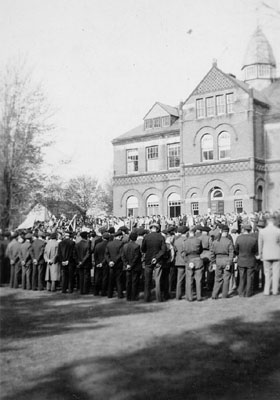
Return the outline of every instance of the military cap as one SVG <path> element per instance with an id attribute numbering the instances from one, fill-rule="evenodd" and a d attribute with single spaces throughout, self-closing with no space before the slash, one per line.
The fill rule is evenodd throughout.
<path id="1" fill-rule="evenodd" d="M 138 236 L 136 232 L 131 232 L 129 236 L 129 239 L 133 241 L 136 241 L 137 237 Z"/>
<path id="2" fill-rule="evenodd" d="M 31 233 L 28 232 L 25 236 L 26 237 L 24 238 L 29 240 L 33 238 L 31 237 L 33 237 Z"/>
<path id="3" fill-rule="evenodd" d="M 18 237 L 19 235 L 19 233 L 18 232 L 14 232 L 11 234 L 11 238 L 13 239 Z"/>
<path id="4" fill-rule="evenodd" d="M 186 226 L 179 226 L 177 232 L 183 234 L 187 233 L 189 230 L 190 229 Z"/>
<path id="5" fill-rule="evenodd" d="M 210 232 L 211 230 L 212 229 L 208 226 L 204 226 L 200 227 L 203 228 L 201 230 L 205 232 Z"/>
<path id="6" fill-rule="evenodd" d="M 249 224 L 246 224 L 242 225 L 242 228 L 247 231 L 251 231 L 252 230 L 252 226 Z"/>
<path id="7" fill-rule="evenodd" d="M 111 226 L 110 228 L 109 226 L 108 233 L 110 234 L 114 234 L 115 232 L 115 228 Z"/>
<path id="8" fill-rule="evenodd" d="M 201 224 L 199 224 L 195 226 L 196 230 L 203 231 L 203 227 L 204 228 Z"/>
<path id="9" fill-rule="evenodd" d="M 125 226 L 121 226 L 118 230 L 125 232 L 123 233 L 128 233 L 129 231 L 128 227 L 124 225 Z"/>
<path id="10" fill-rule="evenodd" d="M 219 227 L 222 231 L 226 231 L 229 232 L 229 228 L 228 225 L 224 224 L 220 224 Z"/>
<path id="11" fill-rule="evenodd" d="M 116 237 L 124 235 L 123 234 L 122 230 L 119 229 L 114 235 Z"/>
<path id="12" fill-rule="evenodd" d="M 105 232 L 102 234 L 102 238 L 106 240 L 109 240 L 110 238 L 110 233 L 109 232 Z"/>
<path id="13" fill-rule="evenodd" d="M 138 236 L 142 236 L 147 233 L 147 232 L 148 231 L 143 228 L 138 228 L 137 231 Z"/>

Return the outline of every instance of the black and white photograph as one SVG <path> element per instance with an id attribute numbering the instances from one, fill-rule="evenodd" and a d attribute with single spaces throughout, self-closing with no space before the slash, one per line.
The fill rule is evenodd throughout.
<path id="1" fill-rule="evenodd" d="M 280 400 L 280 0 L 0 0 L 0 355 L 0 400 Z"/>

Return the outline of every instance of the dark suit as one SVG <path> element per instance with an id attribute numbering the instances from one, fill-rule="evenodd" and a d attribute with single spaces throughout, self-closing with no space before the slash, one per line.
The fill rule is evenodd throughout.
<path id="1" fill-rule="evenodd" d="M 105 253 L 105 259 L 109 267 L 109 275 L 108 294 L 108 298 L 113 298 L 113 292 L 115 284 L 116 284 L 118 294 L 118 298 L 123 298 L 122 283 L 122 275 L 123 269 L 122 252 L 123 242 L 118 239 L 114 239 L 113 241 L 109 241 L 106 248 Z M 114 266 L 110 266 L 110 262 L 114 262 Z"/>
<path id="2" fill-rule="evenodd" d="M 45 270 L 44 250 L 46 244 L 44 240 L 37 238 L 39 239 L 35 239 L 31 246 L 32 248 L 33 267 L 32 272 L 32 290 L 36 290 L 37 286 L 39 290 L 43 290 L 43 285 Z"/>
<path id="3" fill-rule="evenodd" d="M 239 270 L 239 284 L 238 291 L 240 296 L 246 297 L 250 297 L 253 293 L 253 286 L 255 270 L 256 260 L 256 256 L 258 252 L 258 243 L 257 239 L 254 235 L 248 234 L 242 234 L 237 237 L 235 245 L 235 252 L 238 257 L 237 263 Z"/>
<path id="4" fill-rule="evenodd" d="M 91 254 L 90 243 L 87 239 L 82 239 L 77 243 L 75 244 L 74 251 L 74 258 L 79 272 L 80 288 L 80 294 L 88 294 L 90 289 L 90 270 L 92 266 L 91 259 Z"/>
<path id="5" fill-rule="evenodd" d="M 94 279 L 94 295 L 99 295 L 100 291 L 102 296 L 106 296 L 108 287 L 109 269 L 108 264 L 105 259 L 105 251 L 108 243 L 109 242 L 105 239 L 100 242 L 96 243 L 94 250 L 94 260 L 95 264 Z"/>
<path id="6" fill-rule="evenodd" d="M 125 244 L 123 248 L 123 254 L 122 252 L 123 262 L 126 269 L 126 296 L 127 300 L 131 300 L 134 301 L 138 299 L 138 290 L 140 277 L 142 269 L 142 260 L 141 262 L 142 255 L 139 243 L 138 245 L 135 241 L 131 241 Z"/>
<path id="7" fill-rule="evenodd" d="M 145 279 L 144 296 L 144 300 L 147 302 L 151 300 L 151 290 L 152 286 L 153 272 L 154 272 L 156 288 L 156 298 L 158 301 L 162 301 L 161 285 L 162 263 L 162 259 L 166 252 L 166 247 L 165 240 L 162 235 L 158 232 L 152 232 L 144 236 L 141 249 L 145 256 Z M 152 264 L 152 259 L 156 259 L 156 263 Z"/>
<path id="8" fill-rule="evenodd" d="M 215 282 L 212 294 L 212 298 L 217 299 L 220 291 L 222 288 L 222 297 L 227 299 L 229 291 L 229 284 L 231 276 L 232 265 L 233 261 L 234 251 L 233 242 L 227 237 L 222 237 L 219 239 L 214 241 L 211 245 L 211 265 L 216 264 L 215 277 Z"/>
<path id="9" fill-rule="evenodd" d="M 61 266 L 62 284 L 62 293 L 66 293 L 67 289 L 69 293 L 73 292 L 74 283 L 75 263 L 74 256 L 75 242 L 67 237 L 60 242 L 58 246 L 57 261 Z"/>
<path id="10" fill-rule="evenodd" d="M 32 265 L 32 246 L 30 242 L 29 241 L 25 241 L 20 247 L 20 257 L 22 268 L 22 289 L 32 290 L 31 289 L 31 285 Z"/>

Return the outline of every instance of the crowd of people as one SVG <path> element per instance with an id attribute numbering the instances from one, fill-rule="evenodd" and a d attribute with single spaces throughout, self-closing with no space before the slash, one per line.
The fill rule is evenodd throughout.
<path id="1" fill-rule="evenodd" d="M 178 300 L 184 298 L 189 301 L 201 301 L 208 298 L 216 299 L 235 296 L 249 297 L 262 290 L 265 295 L 279 295 L 280 259 L 280 235 L 279 222 L 280 212 L 273 213 L 233 214 L 222 215 L 186 216 L 170 218 L 160 216 L 129 218 L 104 217 L 87 221 L 89 226 L 83 226 L 78 220 L 74 226 L 63 217 L 58 221 L 54 218 L 45 223 L 37 222 L 31 229 L 0 233 L 0 256 L 1 284 L 9 283 L 11 288 L 27 290 L 46 290 L 52 292 L 91 294 L 101 296 L 124 298 L 131 302 L 143 298 L 146 303 L 152 300 L 164 301 L 174 298 Z"/>

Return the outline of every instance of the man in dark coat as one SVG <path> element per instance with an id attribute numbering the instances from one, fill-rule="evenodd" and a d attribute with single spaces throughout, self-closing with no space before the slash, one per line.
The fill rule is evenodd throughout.
<path id="1" fill-rule="evenodd" d="M 110 232 L 104 232 L 101 241 L 95 244 L 94 255 L 94 265 L 95 263 L 94 272 L 94 284 L 93 293 L 96 297 L 101 291 L 101 296 L 106 296 L 108 287 L 109 268 L 107 263 L 105 259 L 105 252 L 108 242 L 110 239 Z"/>
<path id="2" fill-rule="evenodd" d="M 92 266 L 91 259 L 91 252 L 90 243 L 88 240 L 88 232 L 84 231 L 80 233 L 81 240 L 75 244 L 74 253 L 74 258 L 79 274 L 80 294 L 88 294 L 90 289 L 90 271 Z"/>
<path id="3" fill-rule="evenodd" d="M 39 231 L 35 240 L 31 243 L 32 251 L 33 266 L 32 269 L 32 290 L 36 290 L 38 288 L 39 290 L 43 290 L 43 285 L 45 274 L 45 268 L 44 251 L 46 243 L 44 239 L 44 235 L 42 231 Z"/>
<path id="4" fill-rule="evenodd" d="M 161 283 L 162 265 L 162 259 L 166 252 L 166 246 L 164 237 L 161 235 L 159 226 L 156 222 L 150 225 L 150 233 L 146 235 L 143 240 L 141 249 L 144 254 L 145 252 L 145 276 L 144 299 L 148 303 L 151 299 L 151 293 L 153 274 L 154 273 L 155 282 L 156 286 L 156 297 L 157 301 L 162 301 Z"/>
<path id="5" fill-rule="evenodd" d="M 253 287 L 255 270 L 256 260 L 256 256 L 258 252 L 258 241 L 255 236 L 250 234 L 252 228 L 250 224 L 245 224 L 247 225 L 243 225 L 243 233 L 237 237 L 235 245 L 235 252 L 238 257 L 237 259 L 237 263 L 239 271 L 239 285 L 238 290 L 239 296 L 244 297 L 250 297 L 253 293 Z"/>
<path id="6" fill-rule="evenodd" d="M 139 283 L 142 267 L 142 261 L 141 263 L 142 254 L 140 248 L 140 244 L 136 243 L 137 237 L 137 232 L 132 232 L 129 236 L 130 241 L 123 246 L 123 250 L 122 255 L 124 266 L 126 270 L 126 297 L 128 301 L 133 301 L 138 300 L 138 294 Z"/>
<path id="7" fill-rule="evenodd" d="M 25 242 L 21 244 L 20 251 L 20 258 L 22 269 L 22 289 L 24 289 L 31 290 L 31 286 L 32 266 L 33 259 L 32 256 L 32 247 L 31 243 L 32 235 L 31 233 L 27 233 L 25 236 Z"/>
<path id="8" fill-rule="evenodd" d="M 66 293 L 68 288 L 68 293 L 73 293 L 74 282 L 75 266 L 74 254 L 75 246 L 75 242 L 70 238 L 71 234 L 69 231 L 66 231 L 63 239 L 58 245 L 57 262 L 61 265 L 62 288 L 62 293 Z"/>
<path id="9" fill-rule="evenodd" d="M 116 285 L 117 288 L 118 298 L 123 298 L 122 281 L 123 266 L 122 255 L 122 248 L 124 244 L 122 241 L 123 232 L 119 230 L 115 234 L 114 240 L 108 242 L 105 252 L 105 259 L 109 267 L 109 272 L 108 295 L 108 299 L 113 297 L 114 286 Z"/>

